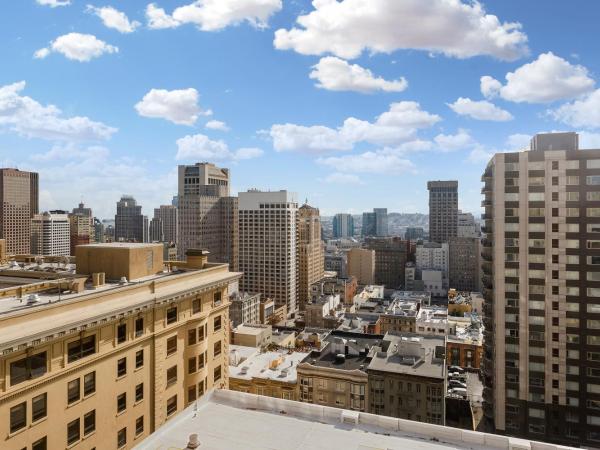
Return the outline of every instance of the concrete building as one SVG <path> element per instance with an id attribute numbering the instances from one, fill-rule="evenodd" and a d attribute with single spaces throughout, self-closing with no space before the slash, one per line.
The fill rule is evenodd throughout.
<path id="1" fill-rule="evenodd" d="M 0 431 L 4 437 L 2 447 L 7 449 L 110 448 L 133 448 L 163 424 L 214 387 L 228 385 L 228 286 L 242 275 L 229 272 L 227 265 L 209 264 L 203 254 L 191 254 L 187 261 L 177 262 L 178 272 L 173 272 L 162 263 L 162 246 L 145 244 L 96 244 L 77 248 L 77 261 L 85 261 L 81 266 L 59 269 L 53 264 L 45 264 L 43 273 L 25 269 L 0 270 L 0 323 L 0 380 Z M 127 277 L 128 282 L 112 283 L 103 273 L 119 278 Z M 22 282 L 13 284 L 18 274 Z M 26 295 L 26 302 L 19 295 Z M 86 281 L 91 275 L 92 283 Z"/>
<path id="2" fill-rule="evenodd" d="M 161 239 L 159 242 L 177 243 L 178 223 L 178 212 L 177 207 L 170 205 L 160 205 L 160 207 L 154 209 L 154 214 L 153 221 L 155 220 L 160 223 L 160 233 Z"/>
<path id="3" fill-rule="evenodd" d="M 362 214 L 361 235 L 362 237 L 375 236 L 376 234 L 376 217 L 374 212 L 365 212 Z"/>
<path id="4" fill-rule="evenodd" d="M 347 252 L 342 250 L 335 250 L 331 251 L 326 251 L 324 254 L 324 271 L 331 272 L 335 272 L 338 277 L 344 277 L 348 276 L 347 263 Z"/>
<path id="5" fill-rule="evenodd" d="M 425 243 L 417 244 L 415 257 L 416 261 L 416 270 L 419 272 L 425 269 L 441 270 L 447 277 L 449 266 L 449 247 L 448 243 L 427 242 Z"/>
<path id="6" fill-rule="evenodd" d="M 479 237 L 453 237 L 449 239 L 449 266 L 448 283 L 449 287 L 462 291 L 480 291 L 481 287 L 481 246 Z"/>
<path id="7" fill-rule="evenodd" d="M 182 165 L 178 167 L 178 181 L 177 226 L 178 232 L 176 238 L 179 256 L 183 255 L 188 248 L 200 248 L 208 250 L 210 261 L 228 263 L 234 272 L 238 267 L 238 198 L 230 196 L 230 174 L 229 169 L 221 168 L 209 163 L 197 163 L 193 165 Z"/>
<path id="8" fill-rule="evenodd" d="M 261 324 L 260 315 L 261 294 L 250 294 L 246 292 L 236 292 L 230 295 L 230 319 L 234 327 L 236 327 L 241 324 Z"/>
<path id="9" fill-rule="evenodd" d="M 389 235 L 387 208 L 374 208 L 372 212 L 364 212 L 362 218 L 361 236 L 366 237 L 373 236 L 384 237 Z"/>
<path id="10" fill-rule="evenodd" d="M 149 242 L 164 242 L 165 240 L 163 228 L 163 224 L 161 218 L 156 218 L 151 219 L 149 223 Z"/>
<path id="11" fill-rule="evenodd" d="M 142 214 L 142 206 L 137 204 L 136 200 L 131 195 L 123 195 L 117 203 L 117 211 L 115 217 L 115 231 L 114 240 L 117 242 L 132 242 L 141 243 L 148 242 L 149 238 L 148 233 L 148 218 Z"/>
<path id="12" fill-rule="evenodd" d="M 45 256 L 67 256 L 71 254 L 70 235 L 70 224 L 68 212 L 56 210 L 34 215 L 31 221 L 31 249 L 33 254 Z"/>
<path id="13" fill-rule="evenodd" d="M 390 289 L 396 289 L 402 287 L 404 283 L 404 274 L 406 262 L 408 261 L 408 242 L 398 237 L 391 237 L 387 238 L 367 238 L 365 244 L 367 249 L 375 251 L 375 283 L 384 285 Z"/>
<path id="14" fill-rule="evenodd" d="M 297 222 L 298 206 L 296 194 L 285 191 L 267 192 L 253 190 L 239 193 L 239 231 L 240 253 L 239 266 L 244 275 L 240 286 L 241 290 L 249 292 L 260 292 L 264 297 L 273 299 L 277 306 L 286 305 L 288 317 L 293 315 L 298 309 L 297 301 L 298 297 L 297 286 L 298 281 L 297 260 Z"/>
<path id="15" fill-rule="evenodd" d="M 333 238 L 340 238 L 353 237 L 355 233 L 354 224 L 354 219 L 352 215 L 343 213 L 337 213 L 333 218 Z"/>
<path id="16" fill-rule="evenodd" d="M 430 269 L 426 269 L 421 271 L 421 279 L 423 290 L 430 293 L 435 297 L 445 297 L 448 292 L 448 279 L 446 275 L 447 274 L 440 270 Z"/>
<path id="17" fill-rule="evenodd" d="M 445 424 L 446 365 L 444 337 L 428 336 L 420 336 L 408 333 L 387 333 L 367 367 L 369 391 L 369 412 L 376 414 L 441 425 Z"/>
<path id="18" fill-rule="evenodd" d="M 70 230 L 70 255 L 75 255 L 76 251 L 75 250 L 78 245 L 84 245 L 96 242 L 95 233 L 95 227 L 94 218 L 91 214 L 91 209 L 85 208 L 81 202 L 78 208 L 73 209 L 74 212 L 68 215 Z M 89 213 L 85 211 L 89 209 Z"/>
<path id="19" fill-rule="evenodd" d="M 457 235 L 458 211 L 458 181 L 429 181 L 427 185 L 429 193 L 429 239 L 433 242 L 447 242 L 449 238 Z"/>
<path id="20" fill-rule="evenodd" d="M 420 294 L 412 295 L 405 291 L 404 295 L 393 298 L 390 303 L 381 308 L 375 308 L 373 312 L 379 312 L 380 316 L 379 320 L 381 333 L 396 332 L 408 332 L 415 333 L 417 330 L 417 316 L 421 307 L 422 297 Z"/>
<path id="21" fill-rule="evenodd" d="M 405 240 L 414 241 L 416 241 L 424 238 L 424 229 L 421 227 L 407 227 L 405 233 Z"/>
<path id="22" fill-rule="evenodd" d="M 482 175 L 485 215 L 482 257 L 484 308 L 484 354 L 482 372 L 484 376 L 484 411 L 487 424 L 500 433 L 581 446 L 597 446 L 600 439 L 600 415 L 597 411 L 600 404 L 599 360 L 600 298 L 599 254 L 600 242 L 600 150 L 579 150 L 576 133 L 553 133 L 534 136 L 530 151 L 495 154 Z"/>
<path id="23" fill-rule="evenodd" d="M 338 327 L 343 313 L 343 304 L 341 301 L 339 294 L 327 294 L 312 299 L 310 302 L 305 305 L 305 323 L 307 327 L 332 329 Z"/>
<path id="24" fill-rule="evenodd" d="M 457 237 L 475 238 L 479 238 L 481 234 L 480 230 L 480 226 L 476 222 L 474 216 L 470 213 L 465 213 L 459 210 L 457 216 Z"/>
<path id="25" fill-rule="evenodd" d="M 241 346 L 258 348 L 266 346 L 272 343 L 272 325 L 254 324 L 240 324 L 232 330 L 232 343 Z"/>
<path id="26" fill-rule="evenodd" d="M 298 247 L 297 251 L 298 261 L 298 308 L 303 311 L 305 304 L 311 299 L 311 285 L 324 277 L 324 247 L 321 238 L 321 226 L 319 210 L 310 206 L 306 203 L 298 209 L 298 221 L 297 225 L 298 233 Z"/>
<path id="27" fill-rule="evenodd" d="M 345 278 L 335 277 L 325 277 L 311 285 L 311 300 L 315 300 L 323 295 L 332 295 L 339 294 L 342 302 L 347 305 L 351 305 L 353 303 L 353 299 L 356 294 L 358 286 L 357 279 L 354 277 Z"/>
<path id="28" fill-rule="evenodd" d="M 450 334 L 454 334 L 454 329 L 449 325 L 448 318 L 448 308 L 443 306 L 424 306 L 420 308 L 416 317 L 416 333 L 425 336 L 439 336 L 444 337 Z"/>
<path id="29" fill-rule="evenodd" d="M 448 365 L 461 367 L 467 369 L 479 369 L 483 354 L 483 326 L 480 317 L 469 314 L 469 317 L 461 318 L 458 320 L 454 317 L 449 317 L 449 321 L 454 322 L 453 327 L 454 331 L 447 336 L 446 343 L 446 354 Z"/>
<path id="30" fill-rule="evenodd" d="M 0 238 L 6 239 L 6 253 L 11 254 L 29 254 L 31 242 L 31 218 L 38 213 L 39 198 L 38 179 L 38 173 L 22 171 L 18 169 L 0 168 Z"/>
<path id="31" fill-rule="evenodd" d="M 347 254 L 348 264 L 348 275 L 355 277 L 359 285 L 371 285 L 375 283 L 375 250 L 354 248 L 349 250 Z"/>

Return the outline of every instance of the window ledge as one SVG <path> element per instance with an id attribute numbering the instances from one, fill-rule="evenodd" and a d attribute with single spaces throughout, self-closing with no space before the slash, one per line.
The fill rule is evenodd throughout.
<path id="1" fill-rule="evenodd" d="M 140 399 L 142 400 L 137 401 L 136 400 L 133 404 L 134 407 L 144 402 L 144 398 Z"/>
<path id="2" fill-rule="evenodd" d="M 81 403 L 82 401 L 81 397 L 79 400 L 78 398 L 78 400 L 68 404 L 67 407 L 67 409 L 71 408 Z"/>
<path id="3" fill-rule="evenodd" d="M 81 438 L 75 442 L 71 444 L 69 444 L 64 448 L 68 450 L 69 449 L 73 448 L 79 444 L 82 440 Z"/>
<path id="4" fill-rule="evenodd" d="M 47 415 L 43 417 L 39 419 L 38 419 L 30 424 L 29 427 L 30 428 L 31 428 L 47 420 Z"/>
<path id="5" fill-rule="evenodd" d="M 126 413 L 127 412 L 127 408 L 125 408 L 125 409 L 119 412 L 114 416 L 117 417 L 118 417 Z"/>
<path id="6" fill-rule="evenodd" d="M 7 437 L 7 438 L 11 438 L 23 432 L 28 429 L 27 425 L 25 425 L 21 428 L 20 429 L 8 434 Z"/>
<path id="7" fill-rule="evenodd" d="M 83 436 L 82 440 L 85 440 L 95 435 L 96 434 L 96 430 L 95 430 Z"/>

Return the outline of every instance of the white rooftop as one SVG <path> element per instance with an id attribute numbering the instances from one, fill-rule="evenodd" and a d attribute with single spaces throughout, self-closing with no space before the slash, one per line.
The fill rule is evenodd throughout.
<path id="1" fill-rule="evenodd" d="M 192 405 L 174 417 L 138 445 L 135 449 L 186 449 L 190 434 L 197 434 L 201 450 L 256 450 L 260 449 L 295 450 L 328 450 L 334 448 L 349 450 L 433 450 L 453 449 L 468 450 L 508 449 L 531 450 L 553 450 L 569 448 L 554 445 L 440 426 L 376 415 L 226 390 L 218 390 L 207 393 L 197 404 Z"/>
<path id="2" fill-rule="evenodd" d="M 229 373 L 230 377 L 247 380 L 255 378 L 271 379 L 271 380 L 291 383 L 295 383 L 297 379 L 296 369 L 298 364 L 307 357 L 309 353 L 301 352 L 294 352 L 290 353 L 284 350 L 259 353 L 252 347 L 235 346 L 231 345 L 230 350 L 237 350 L 234 352 L 240 354 L 242 361 L 235 363 L 230 356 Z M 254 349 L 254 353 L 246 349 Z"/>

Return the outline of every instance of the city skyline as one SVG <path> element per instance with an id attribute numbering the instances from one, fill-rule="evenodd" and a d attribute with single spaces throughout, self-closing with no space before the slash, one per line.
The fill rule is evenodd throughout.
<path id="1" fill-rule="evenodd" d="M 0 51 L 7 63 L 0 77 L 0 166 L 40 172 L 40 211 L 73 207 L 83 198 L 102 219 L 114 215 L 114 203 L 123 194 L 132 194 L 144 207 L 145 216 L 161 204 L 168 204 L 177 187 L 177 165 L 208 161 L 232 169 L 232 196 L 251 188 L 295 191 L 327 216 L 349 212 L 355 214 L 380 206 L 392 212 L 427 212 L 426 180 L 459 179 L 460 209 L 479 214 L 480 174 L 492 152 L 522 149 L 534 133 L 555 129 L 580 131 L 582 148 L 600 147 L 599 120 L 593 113 L 599 98 L 595 83 L 600 64 L 590 43 L 596 41 L 593 20 L 600 6 L 584 2 L 546 4 L 544 10 L 512 1 L 486 1 L 479 6 L 436 0 L 425 6 L 406 1 L 394 8 L 390 0 L 373 2 L 373 23 L 356 22 L 350 14 L 328 45 L 318 46 L 320 32 L 310 21 L 318 17 L 326 21 L 355 1 L 327 7 L 304 2 L 249 2 L 248 10 L 209 15 L 212 2 L 185 8 L 186 3 L 146 5 L 110 5 L 27 0 L 11 6 L 0 20 L 0 38 L 8 43 Z M 443 17 L 426 36 L 409 26 L 401 36 L 386 26 L 385 18 L 415 17 L 420 14 Z M 481 38 L 474 42 L 465 33 L 474 33 Z M 484 18 L 490 29 L 478 29 Z M 368 33 L 370 25 L 379 33 Z"/>

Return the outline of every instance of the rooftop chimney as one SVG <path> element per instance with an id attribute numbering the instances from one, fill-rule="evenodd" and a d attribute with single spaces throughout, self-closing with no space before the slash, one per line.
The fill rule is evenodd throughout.
<path id="1" fill-rule="evenodd" d="M 208 256 L 209 252 L 205 250 L 195 249 L 188 249 L 186 252 L 186 258 L 187 266 L 191 268 L 201 269 L 207 264 L 208 260 Z"/>

